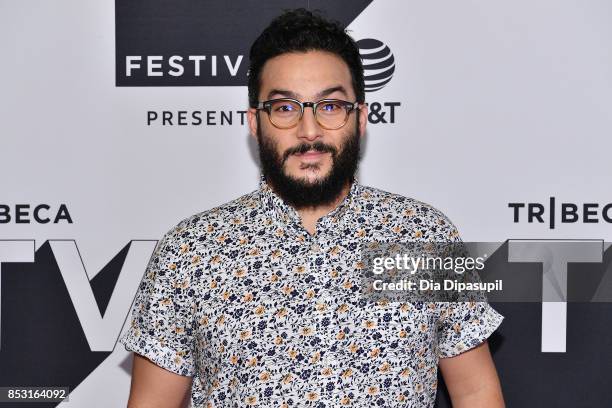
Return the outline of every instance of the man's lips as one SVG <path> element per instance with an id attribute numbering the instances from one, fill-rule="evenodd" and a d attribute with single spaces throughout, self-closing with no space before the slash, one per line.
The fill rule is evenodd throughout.
<path id="1" fill-rule="evenodd" d="M 324 152 L 318 151 L 310 150 L 304 153 L 295 153 L 294 155 L 302 159 L 317 159 L 328 153 L 329 152 Z"/>

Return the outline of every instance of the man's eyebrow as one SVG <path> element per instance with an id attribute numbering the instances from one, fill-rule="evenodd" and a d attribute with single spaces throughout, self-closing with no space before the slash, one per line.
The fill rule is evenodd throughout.
<path id="1" fill-rule="evenodd" d="M 292 91 L 280 89 L 271 89 L 267 96 L 267 99 L 269 99 L 274 95 L 279 95 L 282 97 L 286 97 L 300 100 L 300 95 Z"/>
<path id="2" fill-rule="evenodd" d="M 339 85 L 338 86 L 334 86 L 321 91 L 315 95 L 315 100 L 321 99 L 335 92 L 341 92 L 345 97 L 349 97 L 346 90 L 343 86 Z M 271 89 L 266 98 L 269 99 L 274 95 L 278 95 L 281 97 L 286 97 L 301 100 L 301 95 L 289 90 L 279 89 Z"/>
<path id="3" fill-rule="evenodd" d="M 324 90 L 316 94 L 315 97 L 316 99 L 320 99 L 325 97 L 335 92 L 339 92 L 343 94 L 346 98 L 348 95 L 346 91 L 346 90 L 343 86 L 339 85 L 337 86 L 331 87 Z"/>

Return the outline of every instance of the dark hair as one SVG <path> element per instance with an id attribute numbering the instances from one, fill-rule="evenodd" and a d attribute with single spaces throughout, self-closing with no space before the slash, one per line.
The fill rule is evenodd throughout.
<path id="1" fill-rule="evenodd" d="M 250 50 L 250 64 L 248 78 L 248 87 L 249 103 L 251 107 L 257 106 L 260 87 L 261 71 L 266 61 L 281 54 L 293 52 L 305 52 L 313 50 L 327 51 L 337 55 L 347 64 L 351 73 L 353 86 L 357 101 L 361 103 L 365 102 L 364 79 L 363 68 L 357 44 L 346 32 L 344 27 L 338 22 L 333 20 L 327 20 L 321 16 L 303 8 L 299 8 L 294 10 L 286 11 L 271 22 L 253 43 Z"/>

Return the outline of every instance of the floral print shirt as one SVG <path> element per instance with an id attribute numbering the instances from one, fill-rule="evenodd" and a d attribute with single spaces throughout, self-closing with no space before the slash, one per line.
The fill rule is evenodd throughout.
<path id="1" fill-rule="evenodd" d="M 303 228 L 298 212 L 275 194 L 261 175 L 259 189 L 220 206 L 188 217 L 166 233 L 156 246 L 135 299 L 130 326 L 120 341 L 126 348 L 146 357 L 161 367 L 183 376 L 192 376 L 191 403 L 195 407 L 432 407 L 436 397 L 438 359 L 454 356 L 483 342 L 498 326 L 503 318 L 487 302 L 435 303 L 368 302 L 360 295 L 359 278 L 360 271 L 359 248 L 365 242 L 460 241 L 457 230 L 440 211 L 422 202 L 361 184 L 355 178 L 348 195 L 337 208 L 318 220 L 315 234 L 311 235 Z"/>

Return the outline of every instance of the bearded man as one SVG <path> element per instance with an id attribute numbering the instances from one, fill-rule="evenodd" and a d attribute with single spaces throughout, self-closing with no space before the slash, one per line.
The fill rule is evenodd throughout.
<path id="1" fill-rule="evenodd" d="M 360 286 L 360 250 L 366 242 L 460 242 L 457 230 L 444 214 L 428 204 L 358 183 L 356 173 L 367 122 L 363 70 L 357 45 L 341 26 L 303 9 L 286 12 L 272 21 L 255 41 L 250 52 L 248 125 L 259 146 L 261 172 L 258 189 L 220 206 L 188 217 L 166 233 L 154 251 L 135 301 L 131 327 L 120 342 L 135 353 L 129 407 L 178 407 L 187 398 L 194 407 L 336 407 L 340 406 L 433 407 L 439 366 L 455 407 L 504 407 L 500 386 L 486 341 L 503 318 L 485 302 L 367 302 Z"/>

